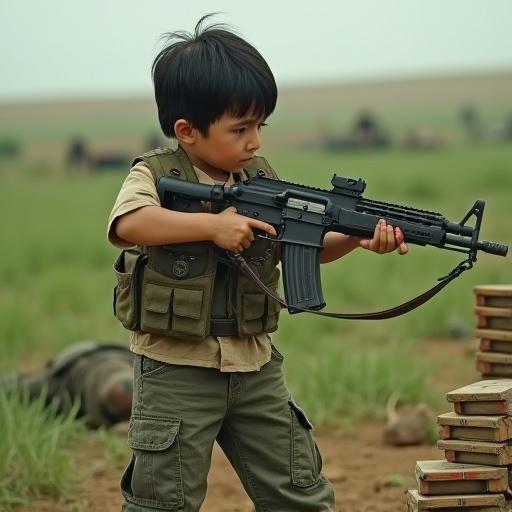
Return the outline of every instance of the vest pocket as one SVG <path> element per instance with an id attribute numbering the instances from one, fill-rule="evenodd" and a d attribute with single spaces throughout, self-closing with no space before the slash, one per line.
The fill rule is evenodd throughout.
<path id="1" fill-rule="evenodd" d="M 132 249 L 128 250 L 123 250 L 115 262 L 113 266 L 117 281 L 117 285 L 114 289 L 113 307 L 115 315 L 126 329 L 133 330 L 138 329 L 139 323 L 139 304 L 140 282 L 140 272 L 147 260 L 147 256 L 135 250 Z"/>
<path id="2" fill-rule="evenodd" d="M 277 328 L 280 309 L 280 304 L 264 293 L 259 293 L 253 289 L 249 288 L 242 292 L 240 305 L 238 309 L 238 328 L 240 336 L 259 334 L 265 332 L 274 332 Z M 277 293 L 278 282 L 273 282 L 266 285 Z M 254 283 L 249 283 L 249 286 L 255 287 Z"/>
<path id="3" fill-rule="evenodd" d="M 299 487 L 308 487 L 318 482 L 320 478 L 322 463 L 319 451 L 313 438 L 311 432 L 313 426 L 302 409 L 297 405 L 293 399 L 289 399 L 291 419 L 291 436 L 292 440 L 291 445 L 291 475 L 292 483 Z"/>
<path id="4" fill-rule="evenodd" d="M 209 322 L 209 308 L 208 301 L 204 299 L 208 292 L 208 284 L 211 280 L 209 275 L 178 281 L 167 278 L 146 266 L 143 287 L 140 329 L 145 332 L 196 340 L 206 338 Z"/>
<path id="5" fill-rule="evenodd" d="M 163 510 L 182 510 L 184 503 L 183 483 L 179 441 L 180 418 L 174 418 L 168 419 L 134 415 L 131 420 L 128 436 L 128 444 L 133 452 L 133 457 L 121 480 L 122 493 L 127 501 L 141 506 L 157 508 Z"/>
<path id="6" fill-rule="evenodd" d="M 248 335 L 263 332 L 263 324 L 265 312 L 266 295 L 262 293 L 246 293 L 242 295 L 242 320 L 239 324 L 239 329 L 240 335 Z"/>
<path id="7" fill-rule="evenodd" d="M 278 324 L 278 320 L 281 307 L 279 303 L 270 297 L 266 295 L 266 308 L 267 314 L 265 320 L 265 332 L 274 332 L 277 328 Z M 277 282 L 269 285 L 269 288 L 273 290 L 277 295 L 278 291 L 277 289 L 278 285 Z"/>
<path id="8" fill-rule="evenodd" d="M 200 322 L 203 303 L 203 291 L 190 289 L 175 289 L 173 301 L 173 314 L 172 325 L 173 331 L 177 334 L 181 333 L 196 336 L 204 336 L 206 333 L 204 322 Z"/>
<path id="9" fill-rule="evenodd" d="M 145 287 L 143 300 L 144 306 L 141 317 L 141 329 L 151 332 L 155 331 L 164 334 L 168 333 L 171 319 L 171 300 L 173 288 L 153 283 L 146 283 Z"/>

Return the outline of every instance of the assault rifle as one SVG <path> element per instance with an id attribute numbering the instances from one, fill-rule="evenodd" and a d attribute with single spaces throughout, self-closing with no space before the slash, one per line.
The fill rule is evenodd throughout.
<path id="1" fill-rule="evenodd" d="M 454 278 L 473 266 L 479 251 L 506 257 L 508 247 L 499 243 L 480 241 L 479 236 L 485 202 L 479 199 L 459 223 L 451 222 L 439 213 L 362 198 L 367 183 L 362 179 L 354 179 L 334 175 L 331 181 L 333 187 L 331 191 L 257 176 L 228 186 L 193 183 L 170 177 L 159 178 L 157 189 L 162 206 L 171 210 L 177 197 L 234 206 L 239 214 L 266 222 L 276 227 L 277 237 L 259 236 L 282 243 L 282 263 L 284 288 L 286 301 L 278 300 L 292 313 L 303 311 L 344 318 L 369 319 L 388 318 L 410 311 L 430 298 Z M 365 238 L 372 238 L 377 222 L 382 218 L 403 231 L 405 243 L 421 245 L 429 245 L 466 254 L 467 258 L 433 288 L 424 294 L 402 305 L 383 312 L 363 314 L 340 314 L 319 312 L 325 305 L 321 288 L 319 256 L 324 235 L 328 230 Z M 240 255 L 230 257 L 250 273 L 249 267 Z M 475 218 L 474 227 L 467 224 L 471 217 Z M 280 299 L 268 289 L 264 288 L 276 300 Z M 257 274 L 252 278 L 261 286 L 257 279 Z"/>

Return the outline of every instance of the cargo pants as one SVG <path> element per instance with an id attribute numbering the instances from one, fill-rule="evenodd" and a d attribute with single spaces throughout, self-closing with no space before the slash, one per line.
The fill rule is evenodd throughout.
<path id="1" fill-rule="evenodd" d="M 311 434 L 311 425 L 305 414 L 291 397 L 283 379 L 281 355 L 273 346 L 271 360 L 258 371 L 227 373 L 209 368 L 165 364 L 143 356 L 136 356 L 134 366 L 134 401 L 128 439 L 133 455 L 120 483 L 124 499 L 123 512 L 142 512 L 167 511 L 197 512 L 205 498 L 213 445 L 217 441 L 237 473 L 257 512 L 334 512 L 334 494 L 330 482 L 321 474 L 322 460 Z"/>

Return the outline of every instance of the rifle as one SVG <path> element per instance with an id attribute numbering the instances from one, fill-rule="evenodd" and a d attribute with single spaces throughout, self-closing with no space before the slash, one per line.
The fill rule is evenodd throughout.
<path id="1" fill-rule="evenodd" d="M 273 225 L 276 229 L 277 237 L 271 238 L 260 234 L 256 236 L 282 243 L 282 265 L 285 302 L 266 287 L 251 270 L 241 255 L 229 254 L 231 260 L 247 272 L 264 291 L 288 309 L 290 313 L 306 311 L 333 317 L 360 319 L 379 319 L 397 316 L 413 309 L 428 300 L 462 272 L 471 268 L 476 260 L 478 251 L 506 257 L 508 247 L 499 243 L 480 241 L 479 237 L 485 204 L 484 200 L 477 200 L 459 223 L 450 222 L 441 214 L 410 207 L 362 198 L 367 183 L 362 179 L 346 178 L 335 174 L 331 181 L 333 187 L 330 191 L 303 185 L 256 176 L 229 186 L 193 183 L 170 177 L 163 177 L 158 180 L 157 189 L 162 206 L 171 210 L 177 197 L 206 201 L 226 206 L 233 205 L 239 214 L 258 219 Z M 319 256 L 325 232 L 333 231 L 364 238 L 372 238 L 377 223 L 381 218 L 402 230 L 405 242 L 422 246 L 429 245 L 466 254 L 467 258 L 458 265 L 434 287 L 418 297 L 401 305 L 382 312 L 359 314 L 342 314 L 319 312 L 325 305 L 321 288 Z M 467 224 L 471 216 L 475 218 L 474 227 Z"/>

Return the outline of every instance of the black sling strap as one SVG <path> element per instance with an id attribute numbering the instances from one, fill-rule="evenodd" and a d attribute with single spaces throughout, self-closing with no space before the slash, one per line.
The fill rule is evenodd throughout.
<path id="1" fill-rule="evenodd" d="M 283 307 L 327 317 L 356 320 L 377 320 L 393 318 L 409 312 L 424 304 L 438 293 L 447 285 L 466 270 L 472 268 L 473 264 L 470 259 L 462 261 L 447 275 L 438 279 L 438 283 L 427 291 L 408 301 L 399 305 L 385 310 L 367 313 L 338 313 L 317 311 L 287 304 L 279 295 L 269 288 L 260 280 L 258 275 L 254 272 L 243 257 L 239 254 L 226 251 L 229 260 L 250 278 L 270 297 L 277 302 Z"/>

